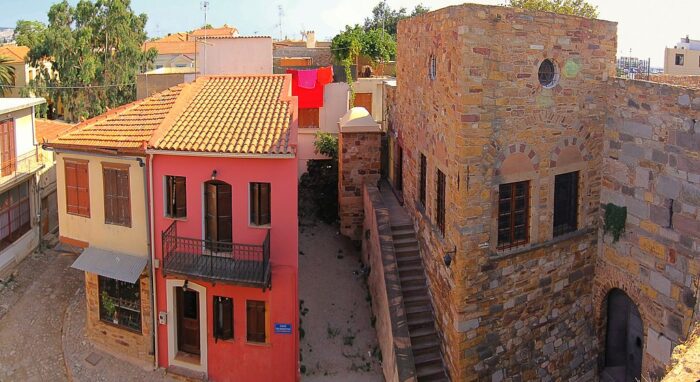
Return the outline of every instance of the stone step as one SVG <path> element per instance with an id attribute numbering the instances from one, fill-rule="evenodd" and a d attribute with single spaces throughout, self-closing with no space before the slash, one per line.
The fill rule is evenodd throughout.
<path id="1" fill-rule="evenodd" d="M 423 304 L 412 306 L 406 306 L 406 312 L 407 314 L 423 312 L 431 312 L 431 307 L 429 303 L 423 303 Z"/>
<path id="2" fill-rule="evenodd" d="M 442 359 L 438 350 L 439 349 L 435 349 L 435 351 L 428 352 L 414 357 L 414 363 L 417 368 L 420 365 L 430 364 L 436 362 L 440 362 L 442 365 Z"/>
<path id="3" fill-rule="evenodd" d="M 424 275 L 416 275 L 412 276 L 400 277 L 400 282 L 402 289 L 407 287 L 416 286 L 425 286 L 426 282 L 425 277 Z"/>
<path id="4" fill-rule="evenodd" d="M 412 256 L 408 255 L 404 255 L 406 256 L 401 256 L 397 257 L 397 263 L 399 266 L 408 265 L 418 265 L 422 266 L 422 260 L 419 255 L 414 255 Z"/>
<path id="5" fill-rule="evenodd" d="M 435 342 L 426 341 L 425 343 L 419 344 L 412 342 L 412 350 L 414 358 L 421 355 L 433 353 L 437 352 L 438 354 L 440 351 L 439 344 L 436 339 Z"/>
<path id="6" fill-rule="evenodd" d="M 432 325 L 428 325 L 430 326 L 424 326 L 418 327 L 411 329 L 409 327 L 409 337 L 411 337 L 411 340 L 426 336 L 434 336 L 437 334 L 434 326 Z"/>
<path id="7" fill-rule="evenodd" d="M 408 239 L 411 238 L 415 239 L 415 233 L 413 229 L 404 229 L 400 230 L 392 230 L 392 236 L 394 240 L 404 239 Z"/>
<path id="8" fill-rule="evenodd" d="M 427 295 L 427 288 L 424 284 L 422 285 L 412 286 L 402 287 L 402 293 L 404 297 L 404 299 L 413 296 Z"/>
<path id="9" fill-rule="evenodd" d="M 435 381 L 437 377 L 444 376 L 444 369 L 441 362 L 438 364 L 432 364 L 421 367 L 416 367 L 416 372 L 418 381 L 422 382 L 423 381 Z"/>
<path id="10" fill-rule="evenodd" d="M 407 257 L 420 256 L 418 245 L 411 247 L 395 247 L 394 250 L 397 260 L 403 257 Z"/>
<path id="11" fill-rule="evenodd" d="M 207 376 L 205 372 L 194 371 L 188 368 L 173 365 L 169 365 L 165 370 L 167 375 L 176 380 L 186 382 L 207 381 Z"/>
<path id="12" fill-rule="evenodd" d="M 417 240 L 413 237 L 411 238 L 407 238 L 395 240 L 393 240 L 393 244 L 395 248 L 395 249 L 402 248 L 413 248 L 413 247 L 417 248 L 418 244 Z"/>
<path id="13" fill-rule="evenodd" d="M 413 276 L 419 276 L 423 275 L 424 277 L 424 270 L 422 266 L 399 266 L 398 268 L 399 274 L 401 278 Z"/>
<path id="14" fill-rule="evenodd" d="M 432 312 L 429 311 L 427 312 L 407 313 L 406 315 L 409 326 L 410 326 L 412 322 L 421 322 L 426 319 L 434 320 L 433 315 L 432 317 Z"/>
<path id="15" fill-rule="evenodd" d="M 414 228 L 412 224 L 398 224 L 394 225 L 391 225 L 392 232 L 393 231 L 409 230 L 414 230 Z"/>
<path id="16" fill-rule="evenodd" d="M 426 292 L 422 294 L 417 294 L 409 296 L 404 296 L 403 300 L 405 305 L 406 304 L 410 304 L 423 303 L 421 304 L 429 303 L 430 301 L 429 297 Z"/>

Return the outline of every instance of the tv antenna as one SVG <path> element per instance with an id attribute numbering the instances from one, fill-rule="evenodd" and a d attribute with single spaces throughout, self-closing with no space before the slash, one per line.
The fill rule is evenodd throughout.
<path id="1" fill-rule="evenodd" d="M 203 27 L 204 31 L 203 57 L 202 74 L 206 74 L 206 62 L 207 30 L 207 15 L 209 7 L 209 1 L 204 0 L 200 4 L 200 9 L 203 11 L 204 15 L 204 23 Z M 196 37 L 195 40 L 196 42 Z"/>
<path id="2" fill-rule="evenodd" d="M 276 25 L 279 29 L 279 39 L 282 40 L 283 38 L 282 23 L 282 19 L 284 15 L 284 13 L 282 5 L 280 5 L 282 4 L 278 5 L 278 17 L 279 21 L 277 25 Z"/>

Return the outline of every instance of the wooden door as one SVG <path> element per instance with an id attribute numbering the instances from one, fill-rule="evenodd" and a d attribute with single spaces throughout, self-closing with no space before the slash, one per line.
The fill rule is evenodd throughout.
<path id="1" fill-rule="evenodd" d="M 643 352 L 643 326 L 639 312 L 632 300 L 621 290 L 615 289 L 608 295 L 605 359 L 605 367 L 603 372 L 609 380 L 613 380 L 617 382 L 632 382 L 641 380 L 641 368 Z"/>
<path id="2" fill-rule="evenodd" d="M 355 93 L 354 106 L 357 107 L 363 107 L 367 110 L 370 115 L 372 115 L 372 93 Z"/>
<path id="3" fill-rule="evenodd" d="M 205 190 L 205 238 L 208 242 L 208 248 L 217 251 L 223 251 L 227 250 L 219 245 L 214 245 L 214 242 L 223 243 L 232 243 L 232 203 L 231 186 L 223 182 L 207 182 Z"/>
<path id="4" fill-rule="evenodd" d="M 177 307 L 177 326 L 178 350 L 183 352 L 200 355 L 200 328 L 199 296 L 198 292 L 177 287 L 176 289 Z"/>
<path id="5" fill-rule="evenodd" d="M 16 159 L 15 148 L 15 137 L 14 120 L 7 120 L 0 122 L 0 157 L 1 175 L 4 176 L 11 175 L 15 170 L 15 163 Z"/>

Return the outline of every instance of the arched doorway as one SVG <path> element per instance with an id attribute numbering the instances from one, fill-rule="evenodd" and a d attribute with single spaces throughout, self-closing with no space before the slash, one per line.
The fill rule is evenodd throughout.
<path id="1" fill-rule="evenodd" d="M 620 289 L 614 289 L 609 292 L 607 300 L 607 322 L 605 352 L 605 366 L 600 381 L 629 382 L 640 381 L 643 350 L 643 325 L 639 311 L 633 301 Z"/>

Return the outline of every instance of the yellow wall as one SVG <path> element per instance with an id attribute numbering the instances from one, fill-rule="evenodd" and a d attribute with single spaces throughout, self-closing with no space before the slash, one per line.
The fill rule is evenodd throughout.
<path id="1" fill-rule="evenodd" d="M 144 168 L 135 160 L 126 160 L 115 157 L 105 157 L 67 153 L 57 153 L 56 158 L 57 191 L 59 214 L 60 236 L 89 243 L 93 247 L 140 256 L 148 256 L 147 245 L 146 213 L 144 179 Z M 102 163 L 117 163 L 130 165 L 130 179 L 131 227 L 127 227 L 109 224 L 105 224 L 102 167 Z M 89 160 L 90 218 L 75 215 L 67 214 L 66 208 L 65 172 L 64 158 Z"/>
<path id="2" fill-rule="evenodd" d="M 665 52 L 664 73 L 672 75 L 700 75 L 700 51 L 694 50 L 670 48 L 666 48 Z M 675 65 L 675 58 L 676 54 L 684 54 L 684 66 Z"/>

